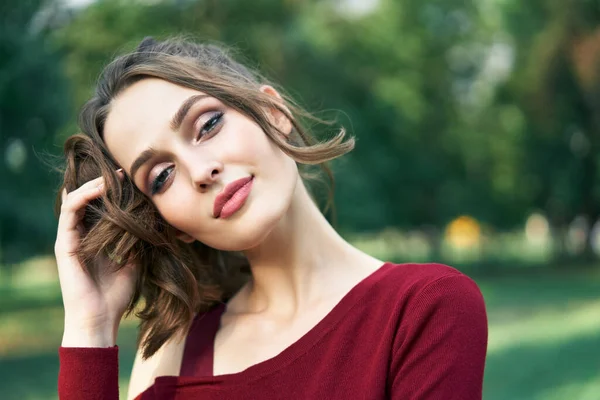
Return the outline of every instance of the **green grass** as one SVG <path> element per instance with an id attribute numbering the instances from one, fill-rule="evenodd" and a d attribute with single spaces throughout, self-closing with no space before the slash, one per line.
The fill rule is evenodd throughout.
<path id="1" fill-rule="evenodd" d="M 490 336 L 484 386 L 486 400 L 524 399 L 531 400 L 595 400 L 600 398 L 600 268 L 590 271 L 568 272 L 513 278 L 497 278 L 493 280 L 478 280 L 487 303 L 490 326 Z"/>
<path id="2" fill-rule="evenodd" d="M 484 400 L 594 400 L 600 397 L 600 268 L 584 271 L 520 275 L 516 277 L 477 279 L 486 300 L 490 326 L 489 346 L 484 387 Z M 56 380 L 58 369 L 57 349 L 60 343 L 62 326 L 62 310 L 59 291 L 56 285 L 33 286 L 16 290 L 0 290 L 0 378 L 3 400 L 56 399 Z M 121 351 L 120 374 L 123 399 L 134 355 L 135 321 L 127 321 L 122 327 L 119 337 Z"/>

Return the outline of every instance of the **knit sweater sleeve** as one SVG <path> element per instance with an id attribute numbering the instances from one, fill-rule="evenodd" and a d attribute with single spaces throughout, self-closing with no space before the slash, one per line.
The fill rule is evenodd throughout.
<path id="1" fill-rule="evenodd" d="M 81 348 L 59 347 L 59 356 L 60 366 L 58 378 L 58 394 L 60 400 L 78 400 L 82 399 L 95 400 L 119 400 L 118 375 L 118 346 L 108 348 Z"/>
<path id="2" fill-rule="evenodd" d="M 467 276 L 460 274 L 451 274 L 439 278 L 422 288 L 407 305 L 394 342 L 394 351 L 389 380 L 391 387 L 391 398 L 407 400 L 480 400 L 482 396 L 482 386 L 488 335 L 487 318 L 484 301 L 477 285 Z"/>

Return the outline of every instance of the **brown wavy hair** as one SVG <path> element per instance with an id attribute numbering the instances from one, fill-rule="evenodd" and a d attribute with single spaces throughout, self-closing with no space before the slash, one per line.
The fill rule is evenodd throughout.
<path id="1" fill-rule="evenodd" d="M 352 150 L 355 141 L 341 128 L 332 139 L 317 142 L 299 121 L 308 118 L 323 122 L 304 111 L 286 96 L 281 100 L 260 91 L 261 85 L 269 83 L 262 76 L 233 59 L 225 48 L 211 44 L 201 44 L 179 38 L 161 41 L 146 37 L 134 52 L 117 57 L 102 72 L 93 96 L 82 108 L 79 120 L 81 132 L 68 138 L 64 147 L 66 161 L 63 187 L 70 191 L 99 176 L 105 177 L 107 192 L 86 207 L 83 222 L 86 231 L 77 255 L 92 277 L 97 280 L 100 272 L 94 260 L 105 256 L 110 262 L 109 273 L 129 263 L 137 263 L 139 273 L 135 290 L 127 309 L 126 316 L 135 310 L 140 322 L 138 341 L 144 358 L 150 357 L 173 335 L 186 333 L 195 315 L 232 296 L 249 278 L 249 265 L 242 253 L 219 251 L 198 242 L 187 244 L 175 239 L 174 230 L 160 215 L 150 199 L 139 190 L 127 176 L 120 180 L 115 171 L 120 167 L 107 149 L 103 139 L 103 129 L 113 99 L 133 83 L 146 78 L 157 78 L 205 93 L 253 119 L 276 145 L 300 165 L 319 165 L 334 184 L 331 172 L 325 163 Z M 270 109 L 277 109 L 289 119 L 294 127 L 288 139 L 271 124 L 268 114 Z M 57 195 L 56 208 L 58 215 L 61 201 Z"/>

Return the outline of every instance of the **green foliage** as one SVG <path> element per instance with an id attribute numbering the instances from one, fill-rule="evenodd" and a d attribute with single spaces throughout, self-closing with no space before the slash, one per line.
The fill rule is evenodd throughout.
<path id="1" fill-rule="evenodd" d="M 518 54 L 513 75 L 500 92 L 503 96 L 497 101 L 516 105 L 524 115 L 524 136 L 522 142 L 522 161 L 520 171 L 527 194 L 522 207 L 542 209 L 555 227 L 562 228 L 579 215 L 586 216 L 593 224 L 600 216 L 600 160 L 598 156 L 600 148 L 600 98 L 599 53 L 594 43 L 598 43 L 598 23 L 600 19 L 600 8 L 597 2 L 584 1 L 547 2 L 538 0 L 529 2 L 508 2 L 504 11 L 504 23 L 508 32 L 512 35 Z M 586 251 L 591 255 L 591 248 L 589 240 Z"/>
<path id="2" fill-rule="evenodd" d="M 0 29 L 0 149 L 3 153 L 0 174 L 2 181 L 0 188 L 0 247 L 3 260 L 8 264 L 35 253 L 51 251 L 55 225 L 52 209 L 55 189 L 57 185 L 56 174 L 51 173 L 48 166 L 40 161 L 39 154 L 54 151 L 54 133 L 64 124 L 71 109 L 66 90 L 66 83 L 62 73 L 59 56 L 52 46 L 52 42 L 42 35 L 36 24 L 35 16 L 41 1 L 2 1 Z"/>

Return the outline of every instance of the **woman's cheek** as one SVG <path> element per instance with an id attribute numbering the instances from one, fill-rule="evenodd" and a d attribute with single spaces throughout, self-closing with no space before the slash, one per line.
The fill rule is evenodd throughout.
<path id="1" fill-rule="evenodd" d="M 177 229 L 187 233 L 194 218 L 194 210 L 190 209 L 189 199 L 189 195 L 182 195 L 180 196 L 169 196 L 171 199 L 165 199 L 161 204 L 157 204 L 158 210 L 167 223 Z"/>
<path id="2" fill-rule="evenodd" d="M 252 164 L 253 161 L 260 160 L 268 154 L 268 149 L 270 141 L 259 125 L 244 118 L 237 120 L 228 126 L 230 135 L 227 134 L 226 145 L 223 149 L 226 155 L 225 158 L 230 161 L 237 162 L 244 164 Z"/>

